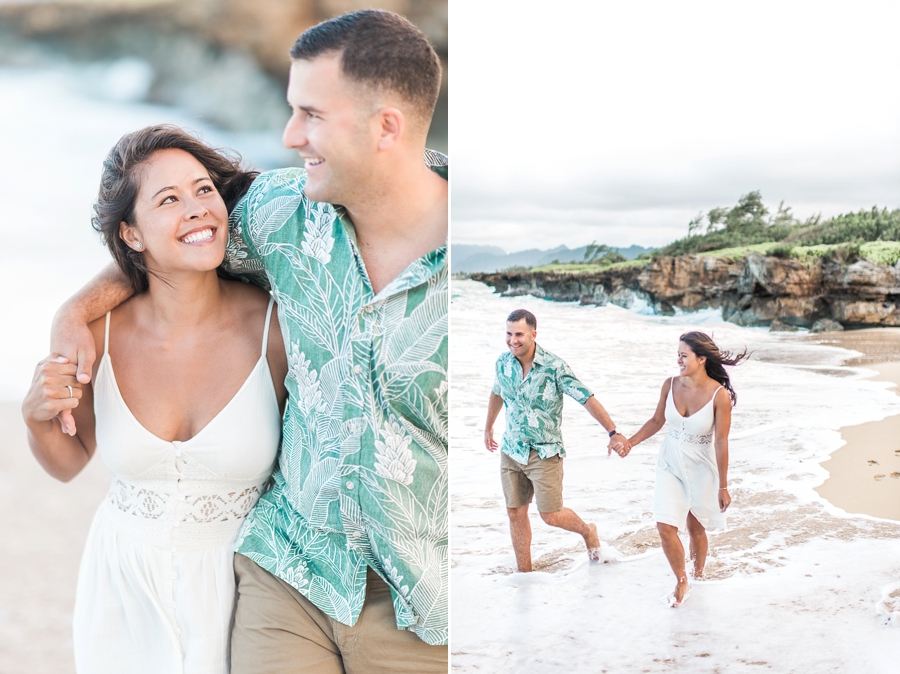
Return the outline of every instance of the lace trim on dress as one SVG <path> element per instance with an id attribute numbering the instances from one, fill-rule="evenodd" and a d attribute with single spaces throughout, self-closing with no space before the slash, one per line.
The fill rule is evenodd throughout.
<path id="1" fill-rule="evenodd" d="M 168 502 L 175 501 L 181 504 L 178 510 L 178 520 L 186 522 L 208 523 L 243 520 L 260 497 L 260 489 L 256 486 L 248 487 L 238 492 L 191 495 L 187 495 L 183 501 L 179 501 L 180 494 L 164 494 L 139 485 L 129 484 L 117 479 L 109 493 L 109 501 L 122 512 L 146 519 L 159 519 L 166 514 Z"/>
<path id="2" fill-rule="evenodd" d="M 696 444 L 711 444 L 713 435 L 712 433 L 699 435 L 684 432 L 678 429 L 670 429 L 670 435 L 675 439 L 682 440 L 689 443 Z"/>

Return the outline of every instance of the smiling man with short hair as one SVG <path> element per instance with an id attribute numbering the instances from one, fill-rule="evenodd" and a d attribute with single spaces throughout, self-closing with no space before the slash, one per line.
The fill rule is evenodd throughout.
<path id="1" fill-rule="evenodd" d="M 484 435 L 485 447 L 492 452 L 501 449 L 501 478 L 518 572 L 532 572 L 530 523 L 527 510 L 534 497 L 541 518 L 548 524 L 580 534 L 584 539 L 589 558 L 593 561 L 600 561 L 600 544 L 596 525 L 586 523 L 572 510 L 563 506 L 562 486 L 564 450 L 560 426 L 564 393 L 577 401 L 609 432 L 610 448 L 623 457 L 629 450 L 628 442 L 618 431 L 606 411 L 589 389 L 577 379 L 569 366 L 561 359 L 536 343 L 537 319 L 531 312 L 520 308 L 508 316 L 506 326 L 506 343 L 509 351 L 498 358 L 495 369 L 495 382 L 490 395 Z M 504 404 L 506 408 L 506 428 L 501 446 L 493 438 L 493 426 Z"/>

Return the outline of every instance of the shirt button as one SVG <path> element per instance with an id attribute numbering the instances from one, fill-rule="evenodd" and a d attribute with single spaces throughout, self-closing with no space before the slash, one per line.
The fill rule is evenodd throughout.
<path id="1" fill-rule="evenodd" d="M 176 520 L 173 526 L 175 527 L 179 527 L 181 523 L 180 521 Z"/>
<path id="2" fill-rule="evenodd" d="M 374 307 L 371 305 L 366 305 L 364 310 L 365 310 L 366 313 L 371 313 L 374 311 Z"/>
<path id="3" fill-rule="evenodd" d="M 354 482 L 350 481 L 347 481 L 346 484 L 346 488 L 349 490 L 353 490 L 355 485 L 354 486 Z"/>
<path id="4" fill-rule="evenodd" d="M 185 501 L 186 497 L 185 494 L 180 494 L 179 493 L 178 498 L 180 501 Z"/>
<path id="5" fill-rule="evenodd" d="M 171 602 L 171 606 L 173 609 L 177 608 L 177 602 L 173 602 L 175 601 Z"/>
<path id="6" fill-rule="evenodd" d="M 176 448 L 174 452 L 174 455 L 177 457 L 181 457 L 182 453 L 180 449 Z"/>
<path id="7" fill-rule="evenodd" d="M 357 531 L 353 533 L 352 536 L 354 539 L 358 539 L 361 538 L 362 534 L 359 532 Z"/>
<path id="8" fill-rule="evenodd" d="M 170 574 L 170 578 L 174 580 L 175 579 L 177 579 L 177 573 L 174 573 L 174 572 Z"/>
<path id="9" fill-rule="evenodd" d="M 361 374 L 363 371 L 363 369 L 361 365 L 358 364 L 353 367 L 353 373 L 357 375 Z"/>
<path id="10" fill-rule="evenodd" d="M 171 552 L 173 553 L 177 551 L 177 548 L 174 546 L 171 547 Z"/>

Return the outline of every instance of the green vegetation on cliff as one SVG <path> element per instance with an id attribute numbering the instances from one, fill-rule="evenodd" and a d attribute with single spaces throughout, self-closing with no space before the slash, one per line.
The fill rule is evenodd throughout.
<path id="1" fill-rule="evenodd" d="M 783 248 L 774 247 L 764 253 L 787 257 L 798 257 L 787 252 L 796 247 L 853 245 L 874 242 L 900 242 L 900 209 L 891 210 L 876 208 L 836 216 L 824 221 L 816 215 L 801 223 L 782 202 L 773 215 L 764 204 L 759 190 L 741 197 L 737 204 L 730 209 L 721 207 L 710 210 L 707 214 L 701 213 L 689 223 L 687 236 L 659 249 L 657 255 L 678 255 L 719 251 L 762 244 L 782 244 Z"/>
<path id="2" fill-rule="evenodd" d="M 895 265 L 900 259 L 900 209 L 874 208 L 836 216 L 823 221 L 818 215 L 801 222 L 781 203 L 773 215 L 765 204 L 759 191 L 753 191 L 741 197 L 736 205 L 730 208 L 718 207 L 699 215 L 688 224 L 688 235 L 650 253 L 646 253 L 633 260 L 624 262 L 614 249 L 594 243 L 589 246 L 583 263 L 554 263 L 537 267 L 532 271 L 580 273 L 615 269 L 646 264 L 651 257 L 696 254 L 737 260 L 753 253 L 811 263 L 822 257 L 845 263 L 861 258 L 880 264 Z"/>

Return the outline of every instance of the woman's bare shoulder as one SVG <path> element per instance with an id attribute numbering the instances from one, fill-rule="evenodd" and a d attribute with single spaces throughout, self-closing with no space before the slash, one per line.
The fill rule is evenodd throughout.
<path id="1" fill-rule="evenodd" d="M 235 303 L 237 307 L 250 311 L 260 310 L 265 311 L 271 296 L 268 292 L 261 288 L 252 284 L 239 281 L 222 279 L 223 288 L 229 300 Z"/>

